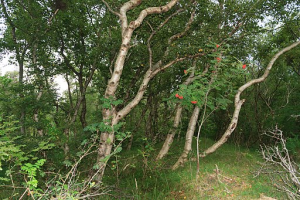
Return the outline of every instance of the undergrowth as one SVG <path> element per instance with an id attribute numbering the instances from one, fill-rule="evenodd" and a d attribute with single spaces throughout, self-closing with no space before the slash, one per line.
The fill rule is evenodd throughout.
<path id="1" fill-rule="evenodd" d="M 253 173 L 259 168 L 261 159 L 258 150 L 241 148 L 231 144 L 224 144 L 216 153 L 200 159 L 200 170 L 197 175 L 196 152 L 191 152 L 188 162 L 182 167 L 174 171 L 169 168 L 176 162 L 182 150 L 182 142 L 175 141 L 172 145 L 170 152 L 165 158 L 160 161 L 155 161 L 155 158 L 162 144 L 157 144 L 150 152 L 144 154 L 135 150 L 125 151 L 109 163 L 104 180 L 107 185 L 112 185 L 111 192 L 107 199 L 135 199 L 139 200 L 146 199 L 239 199 L 258 199 L 262 196 L 272 197 L 278 199 L 287 199 L 284 195 L 275 190 L 267 177 L 261 176 L 254 178 Z M 207 139 L 203 139 L 200 144 L 202 149 L 206 148 L 214 142 Z"/>

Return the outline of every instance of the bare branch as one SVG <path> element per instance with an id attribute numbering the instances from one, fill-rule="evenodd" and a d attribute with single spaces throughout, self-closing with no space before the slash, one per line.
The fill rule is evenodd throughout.
<path id="1" fill-rule="evenodd" d="M 139 103 L 143 96 L 148 86 L 149 81 L 154 77 L 161 71 L 168 68 L 178 62 L 186 60 L 187 59 L 194 58 L 204 55 L 202 54 L 195 54 L 195 55 L 178 58 L 170 62 L 162 67 L 157 68 L 153 70 L 150 67 L 147 71 L 144 76 L 144 78 L 136 95 L 134 99 L 121 110 L 117 113 L 113 121 L 113 125 L 117 123 L 123 118 Z"/>
<path id="2" fill-rule="evenodd" d="M 185 27 L 185 30 L 183 32 L 176 34 L 169 38 L 168 43 L 171 44 L 175 39 L 180 38 L 186 35 L 191 26 L 191 25 L 194 20 L 195 14 L 195 9 L 194 9 L 191 14 L 190 18 Z"/>
<path id="3" fill-rule="evenodd" d="M 102 0 L 102 1 L 106 6 L 110 12 L 120 17 L 121 16 L 120 13 L 117 12 L 113 10 L 105 0 Z"/>
<path id="4" fill-rule="evenodd" d="M 153 37 L 167 22 L 173 17 L 179 13 L 183 11 L 183 9 L 180 9 L 178 10 L 167 18 L 164 22 L 159 25 L 156 30 L 153 30 L 153 29 L 149 23 L 148 23 L 150 27 L 152 30 L 152 32 L 147 41 L 147 45 L 149 54 L 149 64 L 151 69 L 152 67 L 152 53 L 151 46 L 150 42 Z"/>
<path id="5" fill-rule="evenodd" d="M 297 170 L 297 164 L 293 162 L 289 154 L 289 152 L 286 146 L 286 141 L 283 135 L 283 132 L 276 127 L 275 130 L 264 133 L 264 135 L 268 136 L 275 143 L 271 145 L 265 145 L 261 146 L 261 154 L 265 162 L 261 163 L 260 169 L 256 172 L 255 176 L 259 176 L 261 174 L 267 174 L 275 187 L 280 191 L 284 192 L 291 199 L 300 199 L 300 174 Z"/>

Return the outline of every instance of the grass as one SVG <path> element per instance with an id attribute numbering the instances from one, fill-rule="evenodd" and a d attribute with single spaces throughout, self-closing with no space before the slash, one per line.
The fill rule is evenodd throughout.
<path id="1" fill-rule="evenodd" d="M 155 158 L 161 148 L 162 143 L 140 150 L 143 148 L 136 148 L 129 151 L 123 151 L 115 157 L 112 157 L 109 161 L 103 181 L 110 191 L 109 195 L 102 196 L 98 199 L 105 199 L 109 200 L 113 199 L 156 200 L 172 200 L 187 199 L 191 200 L 220 199 L 259 199 L 261 195 L 272 197 L 278 199 L 286 199 L 285 195 L 277 191 L 271 184 L 268 177 L 262 176 L 254 178 L 253 174 L 260 166 L 259 162 L 262 160 L 257 150 L 239 147 L 232 144 L 225 144 L 213 154 L 201 159 L 199 173 L 197 173 L 196 151 L 191 152 L 185 165 L 175 170 L 171 170 L 172 165 L 176 162 L 183 149 L 184 141 L 175 141 L 171 147 L 169 154 L 163 159 L 155 162 Z M 213 140 L 202 139 L 199 147 L 203 150 L 213 144 Z M 6 193 L 11 193 L 3 189 L 0 193 L 0 199 L 4 199 Z M 195 140 L 193 149 L 196 149 Z M 23 190 L 18 194 L 23 194 Z M 86 161 L 86 164 L 90 162 Z"/>
<path id="2" fill-rule="evenodd" d="M 114 185 L 111 195 L 108 199 L 175 199 L 236 199 L 259 199 L 261 195 L 272 197 L 278 199 L 286 199 L 285 195 L 280 193 L 272 186 L 267 177 L 261 176 L 254 178 L 253 174 L 259 167 L 259 161 L 262 161 L 257 151 L 237 147 L 231 144 L 225 144 L 215 153 L 208 156 L 200 160 L 200 170 L 198 175 L 197 173 L 196 152 L 191 152 L 188 160 L 183 167 L 173 171 L 170 168 L 177 160 L 182 150 L 183 142 L 174 142 L 169 153 L 162 161 L 156 162 L 155 158 L 162 144 L 157 144 L 147 157 L 143 157 L 141 152 L 138 154 L 136 150 L 125 151 L 121 154 L 117 161 L 111 162 L 108 166 L 104 182 L 110 185 Z M 211 140 L 203 140 L 200 144 L 202 149 L 204 149 L 213 143 Z"/>

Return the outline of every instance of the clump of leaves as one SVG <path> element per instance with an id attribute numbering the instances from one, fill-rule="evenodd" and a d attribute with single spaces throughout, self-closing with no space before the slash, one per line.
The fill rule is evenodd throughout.
<path id="1" fill-rule="evenodd" d="M 16 145 L 15 142 L 19 137 L 15 136 L 15 138 L 12 133 L 18 129 L 19 129 L 19 126 L 17 125 L 18 121 L 14 120 L 12 115 L 11 117 L 7 117 L 6 120 L 0 117 L 0 170 L 2 170 L 2 161 L 6 162 L 13 161 L 19 164 L 23 161 L 27 160 L 28 159 L 25 155 L 24 157 L 24 153 L 21 149 L 22 145 Z"/>

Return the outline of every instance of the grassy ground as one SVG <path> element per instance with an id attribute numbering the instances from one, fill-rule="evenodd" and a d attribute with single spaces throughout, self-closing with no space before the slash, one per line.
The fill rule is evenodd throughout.
<path id="1" fill-rule="evenodd" d="M 254 178 L 254 173 L 259 167 L 259 162 L 262 161 L 259 155 L 258 151 L 241 148 L 231 144 L 225 144 L 215 153 L 200 160 L 200 172 L 197 174 L 196 152 L 192 152 L 187 163 L 173 172 L 170 168 L 176 161 L 182 150 L 183 144 L 179 142 L 174 142 L 169 155 L 161 161 L 155 162 L 155 158 L 161 145 L 160 143 L 152 150 L 138 151 L 134 150 L 130 151 L 124 151 L 117 159 L 110 162 L 108 168 L 106 177 L 104 181 L 110 185 L 114 185 L 111 194 L 107 199 L 190 199 L 258 199 L 262 196 L 272 197 L 278 199 L 287 199 L 284 195 L 276 191 L 269 181 L 267 177 L 261 176 Z M 203 140 L 200 145 L 203 150 L 213 143 L 209 140 Z"/>

